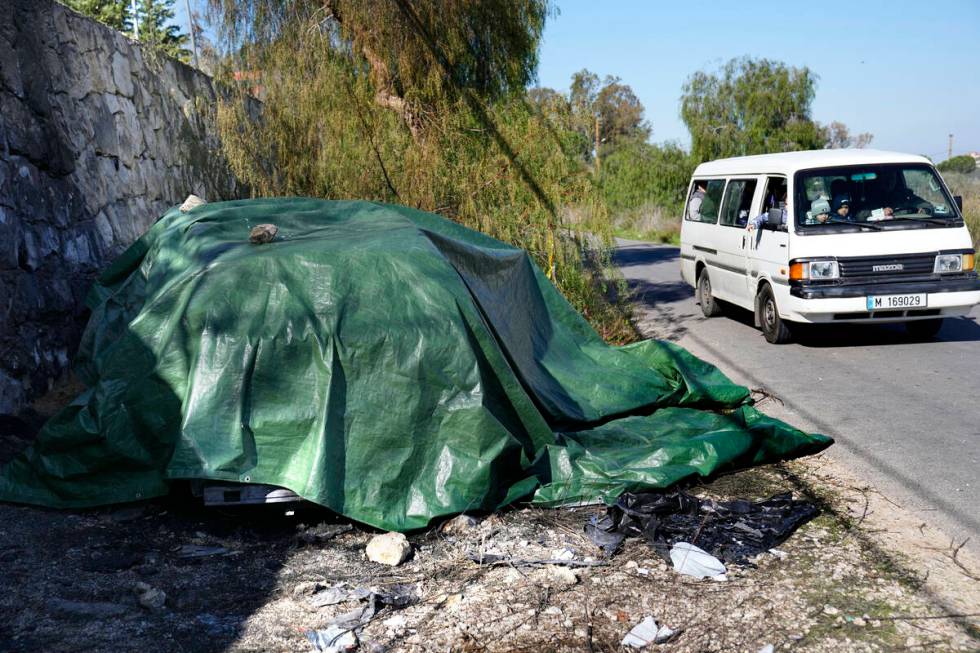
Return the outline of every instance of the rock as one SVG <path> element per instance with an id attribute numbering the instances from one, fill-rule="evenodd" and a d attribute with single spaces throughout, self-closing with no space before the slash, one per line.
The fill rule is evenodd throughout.
<path id="1" fill-rule="evenodd" d="M 469 515 L 462 514 L 444 523 L 440 528 L 440 532 L 446 535 L 461 535 L 473 530 L 479 525 L 480 521 Z"/>
<path id="2" fill-rule="evenodd" d="M 561 587 L 566 587 L 574 585 L 578 583 L 578 577 L 575 572 L 565 566 L 553 565 L 546 566 L 547 578 L 555 585 Z"/>
<path id="3" fill-rule="evenodd" d="M 407 624 L 406 618 L 402 615 L 396 615 L 387 619 L 382 622 L 385 627 L 391 630 L 398 630 L 404 628 Z"/>
<path id="4" fill-rule="evenodd" d="M 138 596 L 138 601 L 141 606 L 151 611 L 157 611 L 162 610 L 166 602 L 166 594 L 162 591 L 144 582 L 140 581 L 135 584 L 134 589 Z"/>
<path id="5" fill-rule="evenodd" d="M 256 226 L 250 231 L 249 238 L 250 242 L 254 244 L 265 244 L 271 242 L 275 237 L 278 231 L 278 226 L 271 224 L 261 224 Z"/>
<path id="6" fill-rule="evenodd" d="M 863 627 L 867 625 L 867 621 L 863 618 L 862 617 L 858 617 L 853 620 L 853 624 L 856 626 Z"/>
<path id="7" fill-rule="evenodd" d="M 295 597 L 299 597 L 311 595 L 324 588 L 323 583 L 318 581 L 305 581 L 298 583 L 293 589 L 291 594 Z"/>
<path id="8" fill-rule="evenodd" d="M 369 560 L 391 566 L 397 566 L 407 559 L 411 551 L 411 546 L 404 534 L 399 533 L 391 532 L 373 537 L 369 542 L 366 548 L 366 553 Z"/>
<path id="9" fill-rule="evenodd" d="M 191 193 L 180 206 L 179 209 L 181 212 L 186 213 L 199 206 L 206 204 L 205 200 Z"/>
<path id="10" fill-rule="evenodd" d="M 825 605 L 823 609 L 823 613 L 830 616 L 834 616 L 838 615 L 840 611 L 836 607 L 829 605 Z"/>

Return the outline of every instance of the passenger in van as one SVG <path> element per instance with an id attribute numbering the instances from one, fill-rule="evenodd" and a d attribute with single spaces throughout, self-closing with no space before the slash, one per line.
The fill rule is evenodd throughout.
<path id="1" fill-rule="evenodd" d="M 787 192 L 785 186 L 779 191 L 778 198 L 778 203 L 774 202 L 768 203 L 769 205 L 764 212 L 750 220 L 746 226 L 747 230 L 752 231 L 760 228 L 768 220 L 768 210 L 771 208 L 777 208 L 781 210 L 781 225 L 787 225 L 788 213 L 786 205 Z"/>
<path id="2" fill-rule="evenodd" d="M 833 209 L 835 214 L 835 219 L 838 219 L 848 221 L 854 221 L 850 215 L 850 199 L 848 195 L 844 194 L 840 194 L 833 197 Z"/>
<path id="3" fill-rule="evenodd" d="M 823 224 L 829 222 L 831 218 L 831 208 L 826 199 L 818 198 L 811 203 L 811 209 L 807 221 L 808 224 Z"/>
<path id="4" fill-rule="evenodd" d="M 688 219 L 696 221 L 700 221 L 700 211 L 702 203 L 706 194 L 706 183 L 703 181 L 695 181 L 695 189 L 688 204 Z"/>

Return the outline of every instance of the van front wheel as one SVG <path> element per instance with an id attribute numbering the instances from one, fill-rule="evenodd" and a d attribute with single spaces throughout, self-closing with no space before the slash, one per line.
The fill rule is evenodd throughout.
<path id="1" fill-rule="evenodd" d="M 712 295 L 711 283 L 708 271 L 704 269 L 698 279 L 696 298 L 701 307 L 702 312 L 705 317 L 714 317 L 720 315 L 722 311 L 721 307 L 716 299 Z"/>
<path id="2" fill-rule="evenodd" d="M 758 300 L 759 319 L 764 336 L 769 343 L 776 344 L 783 344 L 789 342 L 792 336 L 790 329 L 785 321 L 780 317 L 772 289 L 767 283 L 759 291 Z"/>

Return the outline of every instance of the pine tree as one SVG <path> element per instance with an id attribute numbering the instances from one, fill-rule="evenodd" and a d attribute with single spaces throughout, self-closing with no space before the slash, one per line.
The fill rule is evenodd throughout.
<path id="1" fill-rule="evenodd" d="M 139 40 L 145 47 L 188 63 L 191 56 L 191 51 L 184 47 L 188 40 L 188 35 L 181 32 L 180 27 L 173 22 L 175 13 L 173 7 L 175 0 L 139 0 L 137 8 L 139 31 Z"/>
<path id="2" fill-rule="evenodd" d="M 80 13 L 95 19 L 117 30 L 126 32 L 131 31 L 130 0 L 64 0 L 67 6 Z"/>

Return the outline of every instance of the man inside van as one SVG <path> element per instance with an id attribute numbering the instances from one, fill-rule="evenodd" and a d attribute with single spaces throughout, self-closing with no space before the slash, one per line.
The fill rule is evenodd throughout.
<path id="1" fill-rule="evenodd" d="M 778 197 L 778 203 L 774 201 L 768 202 L 769 208 L 778 208 L 781 212 L 781 225 L 787 225 L 788 212 L 786 206 L 787 191 L 784 185 L 778 191 L 775 197 Z M 760 229 L 763 224 L 768 220 L 768 210 L 751 219 L 745 227 L 750 231 Z"/>
<path id="2" fill-rule="evenodd" d="M 706 183 L 703 181 L 695 181 L 695 189 L 688 204 L 688 219 L 696 221 L 700 221 L 700 211 L 702 203 L 706 193 Z"/>

